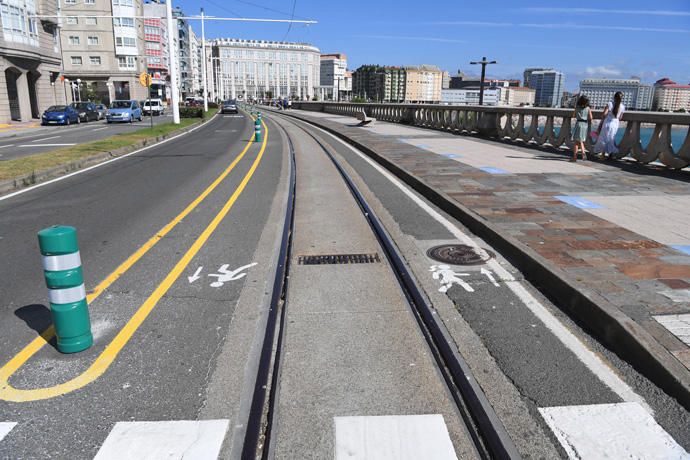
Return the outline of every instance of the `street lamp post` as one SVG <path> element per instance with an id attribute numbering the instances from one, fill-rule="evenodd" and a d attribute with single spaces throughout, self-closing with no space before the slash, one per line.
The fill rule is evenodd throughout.
<path id="1" fill-rule="evenodd" d="M 204 108 L 204 112 L 208 112 L 208 98 L 206 65 L 207 61 L 206 56 L 205 26 L 204 17 L 205 19 L 204 8 L 201 8 L 201 21 L 202 43 L 202 69 L 203 91 Z"/>
<path id="2" fill-rule="evenodd" d="M 481 73 L 480 85 L 479 104 L 480 106 L 483 105 L 483 96 L 485 80 L 485 72 L 487 64 L 496 64 L 498 61 L 487 61 L 487 57 L 483 57 L 481 61 L 473 61 L 469 63 L 473 65 L 481 64 L 482 68 Z"/>
<path id="3" fill-rule="evenodd" d="M 173 118 L 173 124 L 180 124 L 179 101 L 179 92 L 177 77 L 177 69 L 179 56 L 176 52 L 174 37 L 177 35 L 177 20 L 173 23 L 171 0 L 166 2 L 166 14 L 168 34 L 168 47 L 171 58 L 169 67 L 171 86 L 171 98 Z"/>

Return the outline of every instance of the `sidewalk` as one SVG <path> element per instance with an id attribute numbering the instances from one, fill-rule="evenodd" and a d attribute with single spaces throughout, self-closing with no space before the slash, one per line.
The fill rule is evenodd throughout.
<path id="1" fill-rule="evenodd" d="M 526 277 L 594 335 L 686 406 L 690 406 L 690 231 L 690 212 L 690 173 L 669 171 L 622 162 L 567 162 L 567 155 L 513 145 L 378 121 L 367 127 L 357 127 L 355 118 L 322 113 L 293 110 L 289 114 L 312 121 L 348 139 L 391 169 L 406 182 L 497 248 L 520 269 Z"/>
<path id="2" fill-rule="evenodd" d="M 16 135 L 36 131 L 41 128 L 40 120 L 30 120 L 32 121 L 20 122 L 4 123 L 0 123 L 0 138 L 16 136 Z"/>

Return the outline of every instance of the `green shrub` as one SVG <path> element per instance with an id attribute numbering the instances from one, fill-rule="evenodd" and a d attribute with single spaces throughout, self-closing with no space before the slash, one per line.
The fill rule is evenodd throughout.
<path id="1" fill-rule="evenodd" d="M 208 102 L 208 108 L 211 109 L 217 109 L 219 107 L 218 103 L 214 102 Z"/>
<path id="2" fill-rule="evenodd" d="M 181 118 L 203 118 L 203 107 L 180 107 L 179 110 Z"/>

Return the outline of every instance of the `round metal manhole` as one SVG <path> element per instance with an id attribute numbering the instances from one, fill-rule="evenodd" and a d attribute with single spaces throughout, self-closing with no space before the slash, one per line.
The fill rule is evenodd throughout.
<path id="1" fill-rule="evenodd" d="M 444 263 L 454 265 L 477 265 L 482 264 L 495 257 L 494 253 L 488 250 L 461 244 L 453 244 L 449 245 L 442 245 L 433 247 L 427 251 L 427 255 L 434 260 Z"/>

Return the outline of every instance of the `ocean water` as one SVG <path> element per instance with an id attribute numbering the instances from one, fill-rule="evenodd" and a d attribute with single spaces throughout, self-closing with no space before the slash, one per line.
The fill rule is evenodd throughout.
<path id="1" fill-rule="evenodd" d="M 671 133 L 671 140 L 674 151 L 678 151 L 685 141 L 688 132 L 688 128 L 672 128 Z M 647 146 L 651 138 L 655 128 L 649 127 L 642 127 L 640 130 L 640 137 L 643 148 Z M 616 137 L 617 144 L 621 142 L 625 132 L 625 128 L 621 127 L 618 131 Z M 554 128 L 557 134 L 559 131 L 559 127 L 555 126 Z M 540 132 L 543 132 L 543 126 L 540 126 Z"/>

